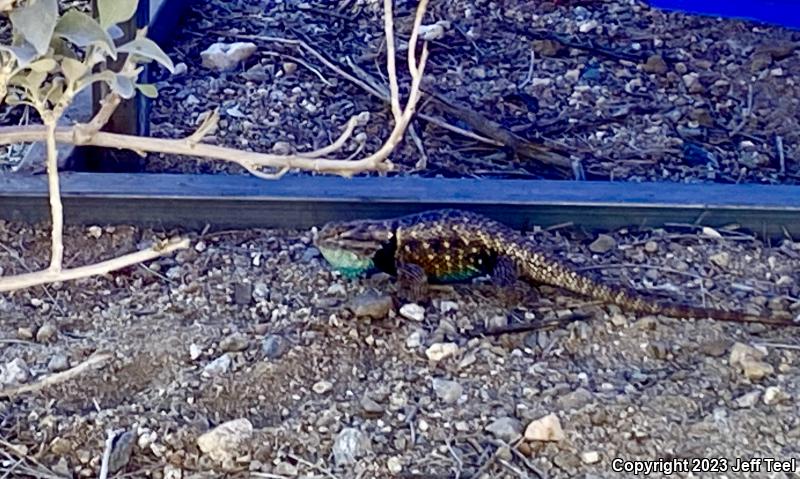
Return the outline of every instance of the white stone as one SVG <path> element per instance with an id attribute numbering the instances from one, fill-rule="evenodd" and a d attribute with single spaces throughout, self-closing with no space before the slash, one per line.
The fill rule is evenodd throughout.
<path id="1" fill-rule="evenodd" d="M 402 470 L 402 464 L 400 459 L 395 456 L 391 456 L 387 461 L 387 468 L 391 474 L 399 474 Z"/>
<path id="2" fill-rule="evenodd" d="M 313 391 L 318 394 L 324 394 L 332 390 L 333 384 L 328 381 L 323 380 L 315 383 L 312 387 Z"/>
<path id="3" fill-rule="evenodd" d="M 231 357 L 227 352 L 214 360 L 208 364 L 203 368 L 203 376 L 214 376 L 226 373 L 229 369 L 232 363 Z"/>
<path id="4" fill-rule="evenodd" d="M 226 462 L 246 452 L 242 450 L 244 445 L 253 436 L 253 426 L 249 420 L 245 418 L 239 418 L 221 424 L 215 428 L 199 436 L 197 440 L 197 444 L 200 450 L 214 460 L 221 462 Z"/>
<path id="5" fill-rule="evenodd" d="M 581 454 L 581 460 L 586 464 L 594 464 L 600 461 L 600 456 L 599 452 L 595 451 L 586 451 Z"/>
<path id="6" fill-rule="evenodd" d="M 337 435 L 332 448 L 335 464 L 338 466 L 351 464 L 371 450 L 371 444 L 369 438 L 359 430 L 354 428 L 344 428 Z"/>
<path id="7" fill-rule="evenodd" d="M 525 431 L 525 439 L 529 441 L 560 441 L 565 440 L 566 436 L 563 430 L 559 418 L 552 413 L 548 415 L 533 421 L 528 425 Z"/>
<path id="8" fill-rule="evenodd" d="M 426 356 L 429 360 L 437 362 L 455 355 L 459 352 L 459 348 L 457 344 L 451 342 L 447 343 L 433 343 L 425 352 Z"/>
<path id="9" fill-rule="evenodd" d="M 405 318 L 410 320 L 420 322 L 424 320 L 425 316 L 425 308 L 415 303 L 409 303 L 402 306 L 399 311 L 400 315 Z"/>
<path id="10" fill-rule="evenodd" d="M 253 54 L 258 47 L 252 42 L 236 42 L 234 43 L 215 43 L 209 46 L 205 51 L 201 52 L 202 65 L 207 68 L 220 71 L 231 70 Z"/>
<path id="11" fill-rule="evenodd" d="M 767 405 L 774 405 L 785 401 L 789 399 L 789 397 L 780 387 L 776 386 L 771 386 L 766 388 L 763 398 L 763 402 Z"/>

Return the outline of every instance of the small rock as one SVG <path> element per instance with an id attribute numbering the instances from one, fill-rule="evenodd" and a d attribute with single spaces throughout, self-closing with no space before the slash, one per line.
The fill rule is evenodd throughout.
<path id="1" fill-rule="evenodd" d="M 395 474 L 396 475 L 403 471 L 402 464 L 400 459 L 395 456 L 391 456 L 387 461 L 387 468 L 391 474 Z"/>
<path id="2" fill-rule="evenodd" d="M 199 345 L 192 343 L 189 348 L 189 355 L 191 360 L 194 361 L 198 359 L 202 354 L 203 350 L 202 349 Z"/>
<path id="3" fill-rule="evenodd" d="M 743 409 L 752 407 L 757 403 L 761 393 L 757 391 L 752 391 L 740 396 L 735 399 L 735 403 L 737 407 Z"/>
<path id="4" fill-rule="evenodd" d="M 598 27 L 599 23 L 594 19 L 590 19 L 579 23 L 578 26 L 578 30 L 582 33 L 586 33 L 590 32 Z"/>
<path id="5" fill-rule="evenodd" d="M 354 428 L 344 428 L 337 435 L 332 448 L 334 457 L 335 465 L 340 466 L 351 464 L 371 450 L 371 444 L 368 436 L 367 436 L 359 430 Z"/>
<path id="6" fill-rule="evenodd" d="M 313 247 L 308 247 L 310 248 L 305 249 L 301 258 L 302 261 L 307 263 L 316 258 L 320 257 L 320 252 L 317 248 Z"/>
<path id="7" fill-rule="evenodd" d="M 271 359 L 277 359 L 284 355 L 288 349 L 288 345 L 282 336 L 273 334 L 264 338 L 262 342 L 262 350 L 266 358 Z"/>
<path id="8" fill-rule="evenodd" d="M 455 403 L 461 396 L 463 392 L 463 387 L 458 382 L 439 378 L 433 378 L 433 389 L 437 397 L 443 402 L 449 404 Z"/>
<path id="9" fill-rule="evenodd" d="M 763 361 L 751 360 L 747 359 L 742 362 L 742 368 L 745 376 L 752 381 L 757 381 L 762 379 L 767 376 L 771 375 L 774 371 L 774 368 L 770 364 Z"/>
<path id="10" fill-rule="evenodd" d="M 503 417 L 495 420 L 486 427 L 486 431 L 490 433 L 499 439 L 507 443 L 515 442 L 521 435 L 523 430 L 521 422 L 515 418 L 511 417 Z"/>
<path id="11" fill-rule="evenodd" d="M 325 394 L 333 389 L 333 385 L 330 381 L 321 380 L 312 385 L 312 390 L 316 393 L 321 395 Z"/>
<path id="12" fill-rule="evenodd" d="M 668 70 L 668 66 L 664 59 L 660 54 L 654 54 L 649 56 L 645 63 L 642 67 L 643 71 L 648 73 L 659 74 L 665 74 Z"/>
<path id="13" fill-rule="evenodd" d="M 382 319 L 386 317 L 392 309 L 393 303 L 391 296 L 387 295 L 380 295 L 370 292 L 358 296 L 351 301 L 348 307 L 356 317 L 366 317 L 374 319 Z"/>
<path id="14" fill-rule="evenodd" d="M 31 375 L 29 368 L 25 361 L 21 358 L 17 358 L 1 366 L 0 367 L 0 384 L 6 385 L 26 383 L 30 379 Z"/>
<path id="15" fill-rule="evenodd" d="M 415 303 L 409 303 L 402 306 L 399 311 L 400 315 L 405 318 L 410 320 L 420 322 L 424 320 L 425 316 L 425 308 Z"/>
<path id="16" fill-rule="evenodd" d="M 248 42 L 236 42 L 234 43 L 214 43 L 201 53 L 202 63 L 203 67 L 220 71 L 224 71 L 233 69 L 238 66 L 241 62 L 248 58 L 256 51 L 257 47 L 254 43 Z"/>
<path id="17" fill-rule="evenodd" d="M 263 65 L 257 64 L 251 67 L 241 75 L 245 79 L 251 81 L 255 83 L 263 83 L 267 82 L 270 78 L 270 76 Z"/>
<path id="18" fill-rule="evenodd" d="M 371 415 L 383 415 L 385 408 L 380 404 L 374 400 L 366 393 L 361 399 L 360 404 L 363 410 L 367 413 Z"/>
<path id="19" fill-rule="evenodd" d="M 619 327 L 623 327 L 627 325 L 628 321 L 627 317 L 624 314 L 620 313 L 616 313 L 611 316 L 609 320 L 614 326 Z"/>
<path id="20" fill-rule="evenodd" d="M 763 402 L 767 405 L 771 406 L 789 400 L 789 395 L 784 392 L 780 387 L 776 386 L 771 386 L 766 388 L 763 398 Z"/>
<path id="21" fill-rule="evenodd" d="M 280 461 L 275 467 L 275 473 L 281 477 L 294 477 L 298 475 L 298 471 L 297 467 L 292 464 L 288 462 Z"/>
<path id="22" fill-rule="evenodd" d="M 418 348 L 422 343 L 422 338 L 423 332 L 419 330 L 416 330 L 409 335 L 406 339 L 406 347 L 412 350 Z"/>
<path id="23" fill-rule="evenodd" d="M 48 364 L 48 370 L 52 372 L 58 372 L 63 371 L 69 368 L 69 364 L 67 356 L 63 354 L 55 354 L 49 359 Z"/>
<path id="24" fill-rule="evenodd" d="M 445 300 L 440 302 L 439 307 L 441 313 L 445 314 L 451 312 L 457 311 L 459 308 L 459 304 L 453 301 Z"/>
<path id="25" fill-rule="evenodd" d="M 647 253 L 655 253 L 659 250 L 659 246 L 657 242 L 652 240 L 646 242 L 644 248 Z"/>
<path id="26" fill-rule="evenodd" d="M 32 329 L 27 327 L 19 327 L 17 330 L 17 337 L 18 339 L 28 341 L 33 339 L 34 337 L 34 333 Z"/>
<path id="27" fill-rule="evenodd" d="M 747 360 L 761 360 L 766 357 L 766 353 L 762 350 L 737 341 L 731 348 L 729 359 L 729 364 L 732 366 L 739 366 L 743 365 L 743 362 Z"/>
<path id="28" fill-rule="evenodd" d="M 538 54 L 544 56 L 556 56 L 564 48 L 562 44 L 553 40 L 545 39 L 541 40 L 533 40 L 532 45 L 534 51 Z"/>
<path id="29" fill-rule="evenodd" d="M 594 253 L 602 254 L 610 251 L 616 247 L 616 240 L 612 236 L 604 234 L 600 234 L 589 246 L 589 250 Z"/>
<path id="30" fill-rule="evenodd" d="M 572 391 L 559 397 L 556 402 L 560 408 L 567 410 L 578 410 L 591 402 L 593 398 L 593 393 L 584 388 L 580 387 Z"/>
<path id="31" fill-rule="evenodd" d="M 731 341 L 724 339 L 717 339 L 702 343 L 699 348 L 699 352 L 708 356 L 715 357 L 722 357 L 728 350 L 731 345 Z"/>
<path id="32" fill-rule="evenodd" d="M 529 441 L 559 441 L 564 440 L 566 436 L 561 426 L 559 418 L 552 413 L 548 415 L 533 421 L 528 425 L 525 431 L 525 439 Z"/>
<path id="33" fill-rule="evenodd" d="M 57 333 L 57 329 L 55 325 L 51 322 L 47 322 L 39 328 L 36 334 L 36 341 L 40 343 L 44 343 L 49 342 L 54 339 Z"/>
<path id="34" fill-rule="evenodd" d="M 70 440 L 59 437 L 56 437 L 51 443 L 50 447 L 50 451 L 57 456 L 65 456 L 73 452 L 74 444 Z"/>
<path id="35" fill-rule="evenodd" d="M 220 462 L 227 462 L 242 455 L 246 452 L 242 450 L 253 434 L 253 427 L 250 421 L 245 418 L 239 418 L 221 424 L 215 428 L 199 436 L 197 440 L 197 444 L 200 450 L 209 456 L 212 460 Z"/>
<path id="36" fill-rule="evenodd" d="M 284 72 L 285 75 L 292 75 L 297 69 L 297 63 L 288 61 L 284 62 L 283 63 L 282 68 Z"/>
<path id="37" fill-rule="evenodd" d="M 239 282 L 235 282 L 234 285 L 234 304 L 239 305 L 247 305 L 251 303 L 253 290 L 253 286 L 251 283 Z"/>
<path id="38" fill-rule="evenodd" d="M 129 463 L 135 442 L 136 436 L 131 430 L 120 433 L 114 440 L 108 464 L 109 472 L 113 473 L 121 470 Z"/>
<path id="39" fill-rule="evenodd" d="M 722 268 L 727 268 L 730 263 L 730 254 L 727 252 L 720 252 L 710 256 L 708 260 Z"/>
<path id="40" fill-rule="evenodd" d="M 564 73 L 564 78 L 572 82 L 577 82 L 580 78 L 581 70 L 578 68 L 574 69 L 567 70 L 565 74 Z"/>
<path id="41" fill-rule="evenodd" d="M 458 354 L 459 350 L 459 346 L 454 343 L 433 343 L 425 352 L 426 356 L 429 360 L 437 362 Z"/>
<path id="42" fill-rule="evenodd" d="M 226 373 L 230 368 L 232 363 L 231 354 L 225 353 L 214 360 L 208 364 L 203 368 L 203 376 L 215 376 L 220 375 Z"/>
<path id="43" fill-rule="evenodd" d="M 239 333 L 234 333 L 228 336 L 227 336 L 220 341 L 219 346 L 220 350 L 224 352 L 239 352 L 244 350 L 248 348 L 249 342 L 248 338 L 245 334 Z"/>
<path id="44" fill-rule="evenodd" d="M 253 297 L 256 301 L 265 300 L 269 299 L 270 291 L 269 287 L 268 287 L 265 282 L 255 282 L 253 289 Z"/>
<path id="45" fill-rule="evenodd" d="M 581 454 L 581 460 L 586 464 L 594 464 L 600 461 L 600 456 L 599 452 L 595 451 L 586 451 Z"/>

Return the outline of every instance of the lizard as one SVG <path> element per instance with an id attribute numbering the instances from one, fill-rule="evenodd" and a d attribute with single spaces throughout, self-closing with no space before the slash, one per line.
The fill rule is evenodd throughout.
<path id="1" fill-rule="evenodd" d="M 443 283 L 464 281 L 488 274 L 496 285 L 506 288 L 516 282 L 520 277 L 534 284 L 544 284 L 563 289 L 591 299 L 614 304 L 629 312 L 699 319 L 709 318 L 722 321 L 762 323 L 785 326 L 800 326 L 800 322 L 788 319 L 708 307 L 694 306 L 676 302 L 664 302 L 626 287 L 615 286 L 593 279 L 543 251 L 534 241 L 504 224 L 475 213 L 454 209 L 440 209 L 384 220 L 363 220 L 328 223 L 315 233 L 314 243 L 327 262 L 348 279 L 379 270 L 396 276 L 398 288 L 414 298 L 424 297 L 429 283 Z"/>

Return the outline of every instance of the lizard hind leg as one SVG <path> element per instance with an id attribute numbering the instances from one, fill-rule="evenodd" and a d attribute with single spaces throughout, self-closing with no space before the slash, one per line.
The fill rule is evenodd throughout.
<path id="1" fill-rule="evenodd" d="M 424 270 L 420 265 L 413 263 L 402 263 L 397 265 L 397 288 L 399 298 L 405 301 L 416 302 L 418 303 L 427 300 L 429 296 L 429 290 L 428 277 Z"/>
<path id="2" fill-rule="evenodd" d="M 492 270 L 490 275 L 492 283 L 499 288 L 499 295 L 504 302 L 509 306 L 517 306 L 526 301 L 532 293 L 532 288 L 527 284 L 520 280 L 516 263 L 509 256 L 499 256 Z"/>

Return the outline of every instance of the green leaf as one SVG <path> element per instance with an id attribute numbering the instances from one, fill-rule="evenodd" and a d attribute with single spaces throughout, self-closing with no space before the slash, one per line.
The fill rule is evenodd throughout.
<path id="1" fill-rule="evenodd" d="M 111 89 L 118 94 L 124 99 L 129 99 L 135 96 L 136 90 L 135 90 L 133 81 L 129 78 L 120 74 L 115 75 L 115 81 L 112 86 L 111 84 Z"/>
<path id="2" fill-rule="evenodd" d="M 144 96 L 149 98 L 154 99 L 158 97 L 158 90 L 154 85 L 150 84 L 137 84 L 136 87 Z"/>
<path id="3" fill-rule="evenodd" d="M 89 69 L 87 65 L 75 59 L 69 58 L 64 58 L 61 63 L 61 68 L 65 78 L 69 84 L 72 84 L 85 75 Z"/>
<path id="4" fill-rule="evenodd" d="M 118 47 L 118 52 L 132 54 L 152 60 L 154 60 L 163 66 L 172 73 L 174 73 L 174 65 L 172 61 L 155 42 L 146 38 L 138 38 Z"/>
<path id="5" fill-rule="evenodd" d="M 23 41 L 23 44 L 12 46 L 0 45 L 0 50 L 8 52 L 16 58 L 19 67 L 25 67 L 36 58 L 39 56 L 35 48 L 29 43 Z"/>
<path id="6" fill-rule="evenodd" d="M 27 66 L 32 70 L 41 73 L 47 73 L 54 69 L 57 65 L 54 59 L 49 58 L 45 58 L 34 62 Z"/>
<path id="7" fill-rule="evenodd" d="M 28 42 L 32 45 L 41 56 L 47 52 L 58 18 L 58 9 L 57 0 L 38 0 L 34 3 L 30 3 L 23 7 L 14 9 L 9 15 L 15 31 L 19 33 Z"/>
<path id="8" fill-rule="evenodd" d="M 139 0 L 97 0 L 97 4 L 100 20 L 100 24 L 104 30 L 113 25 L 127 21 L 135 14 Z"/>
<path id="9" fill-rule="evenodd" d="M 95 20 L 85 13 L 72 9 L 65 13 L 59 21 L 55 29 L 55 34 L 59 37 L 65 39 L 79 47 L 85 47 L 91 45 L 97 45 L 104 49 L 112 58 L 116 59 L 116 52 L 113 42 L 108 34 Z"/>

